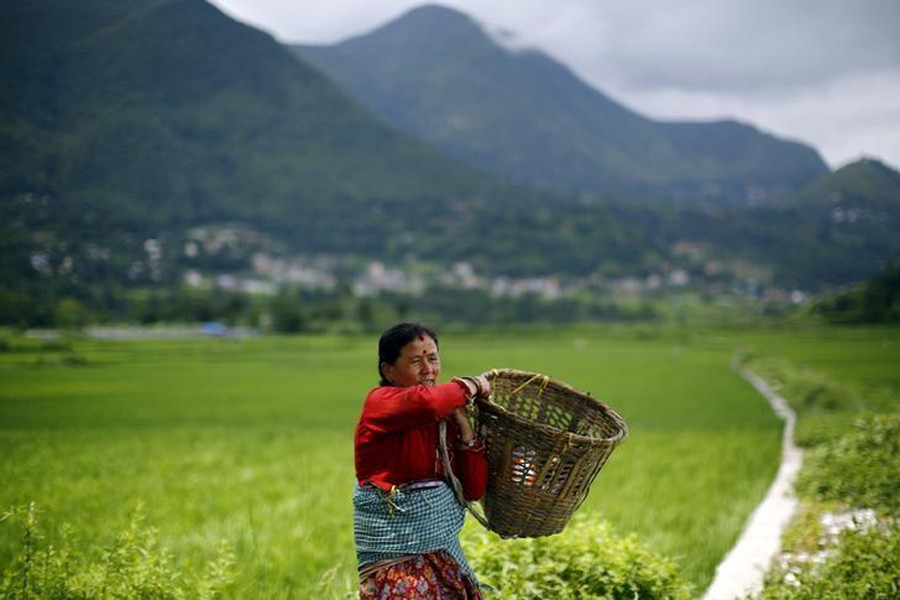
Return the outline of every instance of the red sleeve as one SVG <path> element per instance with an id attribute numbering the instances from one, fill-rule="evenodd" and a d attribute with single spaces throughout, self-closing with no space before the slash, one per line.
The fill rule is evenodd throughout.
<path id="1" fill-rule="evenodd" d="M 368 395 L 364 404 L 361 420 L 369 430 L 375 433 L 383 433 L 405 431 L 420 426 L 425 422 L 445 419 L 454 409 L 465 406 L 467 389 L 463 383 L 451 382 L 431 387 L 424 386 L 402 387 L 385 386 L 374 388 Z"/>
<path id="2" fill-rule="evenodd" d="M 463 488 L 464 498 L 469 501 L 474 501 L 483 497 L 486 492 L 488 473 L 488 465 L 485 453 L 484 442 L 478 437 L 474 448 L 459 447 L 459 431 L 455 424 L 451 424 L 451 431 L 453 432 L 450 436 L 453 446 L 452 451 L 454 472 L 458 477 Z"/>
<path id="3" fill-rule="evenodd" d="M 488 474 L 488 464 L 484 454 L 483 443 L 479 442 L 481 449 L 462 449 L 458 451 L 458 468 L 460 472 L 460 479 L 463 489 L 465 500 L 474 501 L 483 497 L 486 491 Z"/>

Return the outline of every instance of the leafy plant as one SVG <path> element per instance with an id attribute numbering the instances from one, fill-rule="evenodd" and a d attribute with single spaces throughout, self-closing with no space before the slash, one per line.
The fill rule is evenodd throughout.
<path id="1" fill-rule="evenodd" d="M 504 540 L 483 531 L 472 534 L 466 542 L 467 558 L 481 580 L 498 590 L 496 597 L 506 599 L 542 598 L 567 599 L 596 598 L 691 598 L 691 588 L 681 577 L 674 562 L 655 554 L 642 545 L 634 535 L 619 537 L 614 534 L 606 521 L 575 517 L 563 533 L 545 538 Z"/>
<path id="2" fill-rule="evenodd" d="M 842 534 L 836 550 L 826 557 L 820 565 L 788 574 L 785 569 L 776 570 L 760 597 L 765 600 L 789 599 L 798 600 L 818 600 L 824 598 L 860 598 L 883 599 L 896 598 L 900 589 L 900 522 L 892 519 L 867 530 L 848 529 Z"/>
<path id="3" fill-rule="evenodd" d="M 853 430 L 834 441 L 816 448 L 808 457 L 808 463 L 798 480 L 798 490 L 822 500 L 840 501 L 850 505 L 879 509 L 895 516 L 900 510 L 900 427 L 900 414 L 874 415 L 856 420 Z"/>

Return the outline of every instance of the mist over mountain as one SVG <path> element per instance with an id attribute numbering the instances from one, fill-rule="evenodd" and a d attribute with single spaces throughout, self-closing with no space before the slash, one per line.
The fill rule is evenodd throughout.
<path id="1" fill-rule="evenodd" d="M 510 181 L 572 193 L 587 193 L 623 198 L 652 198 L 689 201 L 706 200 L 743 203 L 765 201 L 803 186 L 829 170 L 815 149 L 799 143 L 783 140 L 736 121 L 702 122 L 659 122 L 641 116 L 584 83 L 567 68 L 538 50 L 512 51 L 499 45 L 468 17 L 447 7 L 423 6 L 372 32 L 329 46 L 293 45 L 294 52 L 319 66 L 353 96 L 398 129 L 423 139 L 449 154 Z"/>

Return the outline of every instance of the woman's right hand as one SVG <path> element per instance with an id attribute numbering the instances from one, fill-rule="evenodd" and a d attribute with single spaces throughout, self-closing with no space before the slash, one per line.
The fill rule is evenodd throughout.
<path id="1" fill-rule="evenodd" d="M 478 391 L 476 395 L 485 398 L 489 397 L 491 392 L 491 388 L 489 380 L 482 374 L 473 377 L 478 387 Z"/>
<path id="2" fill-rule="evenodd" d="M 454 377 L 453 380 L 462 384 L 467 388 L 467 392 L 469 399 L 476 397 L 480 397 L 485 398 L 489 397 L 491 389 L 490 384 L 486 377 L 483 375 L 479 375 L 473 376 Z"/>

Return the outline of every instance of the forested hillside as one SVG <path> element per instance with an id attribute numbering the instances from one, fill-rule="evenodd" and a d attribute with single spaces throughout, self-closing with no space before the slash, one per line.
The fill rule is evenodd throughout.
<path id="1" fill-rule="evenodd" d="M 796 189 L 829 171 L 817 152 L 808 146 L 778 138 L 740 122 L 657 122 L 639 115 L 582 82 L 569 69 L 537 50 L 512 51 L 499 46 L 470 18 L 449 8 L 427 6 L 418 8 L 375 31 L 331 46 L 293 46 L 294 52 L 320 66 L 356 98 L 393 125 L 469 163 L 511 181 L 568 192 L 597 194 L 629 199 L 655 198 L 668 201 L 755 204 Z"/>
<path id="2" fill-rule="evenodd" d="M 670 279 L 702 289 L 756 294 L 764 286 L 813 291 L 866 279 L 900 256 L 900 239 L 895 235 L 900 209 L 900 175 L 883 165 L 868 160 L 816 179 L 797 197 L 754 196 L 758 202 L 661 202 L 658 198 L 562 193 L 503 182 L 389 126 L 346 95 L 333 81 L 264 33 L 233 21 L 203 0 L 87 0 L 74 4 L 51 0 L 0 1 L 0 256 L 0 308 L 6 323 L 50 323 L 54 305 L 67 298 L 121 315 L 126 292 L 145 296 L 163 289 L 174 298 L 183 286 L 267 295 L 325 280 L 336 297 L 376 262 L 407 271 L 391 292 L 431 295 L 445 304 L 451 287 L 486 298 L 509 289 L 564 289 L 597 304 L 617 285 L 640 290 Z M 615 133 L 623 143 L 638 129 L 657 142 L 682 137 L 683 149 L 706 147 L 717 160 L 696 159 L 717 173 L 757 173 L 733 189 L 765 176 L 775 188 L 796 186 L 811 173 L 790 168 L 784 154 L 816 157 L 805 165 L 819 171 L 818 155 L 735 124 L 709 125 L 718 146 L 692 126 L 656 125 L 577 86 L 563 68 L 544 57 L 529 55 L 494 65 L 481 76 L 493 80 L 499 67 L 514 70 L 541 62 L 550 77 L 541 79 L 564 106 L 603 102 L 621 118 L 613 123 L 640 127 Z M 692 172 L 686 163 L 648 166 L 645 181 Z M 530 145 L 551 147 L 559 138 L 552 128 L 534 132 Z M 524 133 L 535 125 L 527 113 L 507 113 Z M 531 305 L 507 318 L 539 317 L 542 312 Z M 425 271 L 434 277 L 431 283 L 406 285 Z M 467 281 L 440 274 L 454 269 Z M 608 166 L 607 174 L 636 172 Z M 638 160 L 635 145 L 625 153 Z"/>
<path id="3" fill-rule="evenodd" d="M 830 296 L 819 301 L 811 307 L 811 312 L 822 316 L 827 322 L 845 324 L 900 324 L 900 266 L 891 263 L 887 269 L 870 280 L 850 290 Z"/>
<path id="4" fill-rule="evenodd" d="M 242 221 L 295 240 L 298 246 L 368 250 L 381 245 L 365 234 L 367 227 L 333 227 L 362 213 L 377 234 L 386 231 L 368 218 L 375 202 L 427 202 L 440 211 L 453 199 L 475 195 L 490 184 L 485 178 L 407 137 L 396 134 L 345 97 L 328 79 L 291 56 L 268 35 L 233 21 L 202 0 L 148 0 L 126 3 L 98 0 L 70 3 L 41 0 L 25 3 L 3 1 L 1 19 L 4 66 L 0 88 L 2 192 L 6 209 L 11 202 L 46 203 L 45 219 L 55 236 L 72 240 L 84 235 L 108 245 L 110 236 L 124 232 L 144 236 L 207 222 Z"/>

